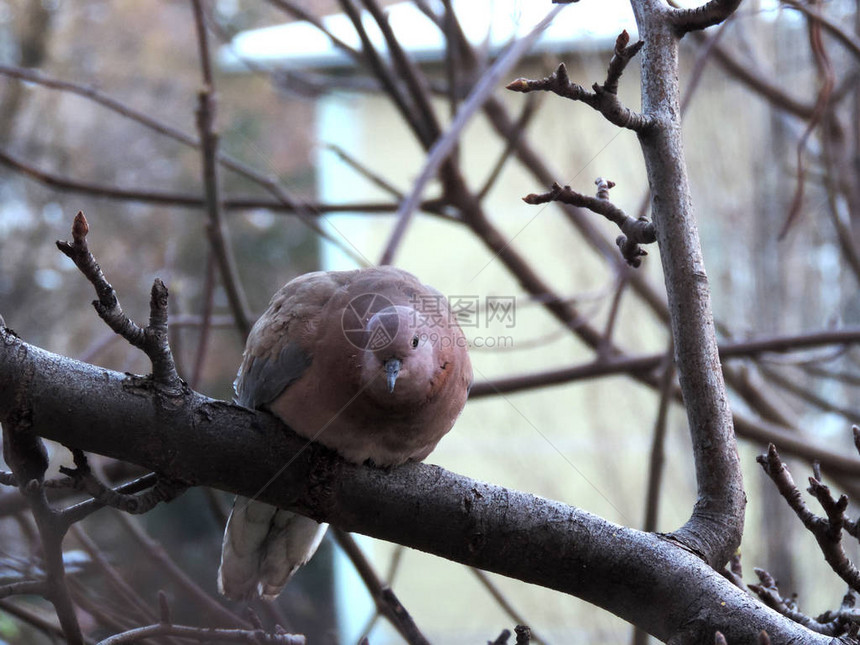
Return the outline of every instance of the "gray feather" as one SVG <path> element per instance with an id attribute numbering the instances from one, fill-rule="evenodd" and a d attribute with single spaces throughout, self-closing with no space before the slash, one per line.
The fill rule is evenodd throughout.
<path id="1" fill-rule="evenodd" d="M 237 403 L 249 408 L 256 409 L 274 400 L 292 383 L 300 378 L 311 364 L 312 357 L 295 343 L 286 343 L 274 361 L 263 357 L 253 357 L 245 362 L 234 383 Z"/>

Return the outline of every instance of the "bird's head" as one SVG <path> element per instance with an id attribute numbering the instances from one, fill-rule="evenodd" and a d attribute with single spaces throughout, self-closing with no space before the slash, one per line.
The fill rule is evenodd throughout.
<path id="1" fill-rule="evenodd" d="M 436 349 L 433 342 L 434 337 L 432 321 L 424 314 L 409 306 L 392 305 L 374 314 L 368 321 L 367 330 L 370 341 L 365 351 L 362 373 L 363 379 L 370 393 L 379 400 L 400 401 L 426 396 L 431 380 L 437 368 Z"/>

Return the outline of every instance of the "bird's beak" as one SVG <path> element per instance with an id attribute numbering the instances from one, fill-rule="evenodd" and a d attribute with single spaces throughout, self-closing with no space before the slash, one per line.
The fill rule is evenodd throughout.
<path id="1" fill-rule="evenodd" d="M 396 381 L 398 377 L 401 368 L 402 362 L 400 359 L 392 358 L 387 360 L 384 365 L 386 373 L 388 388 L 390 393 L 393 393 Z"/>

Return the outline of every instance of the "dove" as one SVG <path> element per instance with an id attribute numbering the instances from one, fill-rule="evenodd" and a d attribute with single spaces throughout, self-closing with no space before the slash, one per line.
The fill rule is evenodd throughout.
<path id="1" fill-rule="evenodd" d="M 249 334 L 235 385 L 237 403 L 249 408 L 268 410 L 300 436 L 331 448 L 348 461 L 382 468 L 425 459 L 455 422 L 465 404 L 473 379 L 467 341 L 443 295 L 408 272 L 387 265 L 348 271 L 315 272 L 297 277 L 279 290 Z M 327 525 L 259 501 L 238 497 L 225 529 L 218 579 L 218 590 L 231 599 L 275 598 L 297 570 L 311 558 L 325 535 Z"/>

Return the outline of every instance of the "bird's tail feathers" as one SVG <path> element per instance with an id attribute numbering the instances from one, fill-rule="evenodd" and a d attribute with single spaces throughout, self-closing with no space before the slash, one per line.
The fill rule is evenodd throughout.
<path id="1" fill-rule="evenodd" d="M 292 512 L 281 510 L 269 504 L 237 497 L 225 530 L 218 576 L 218 591 L 229 598 L 246 600 L 257 597 L 271 600 L 278 596 L 293 574 L 313 556 L 324 536 L 328 526 Z"/>

